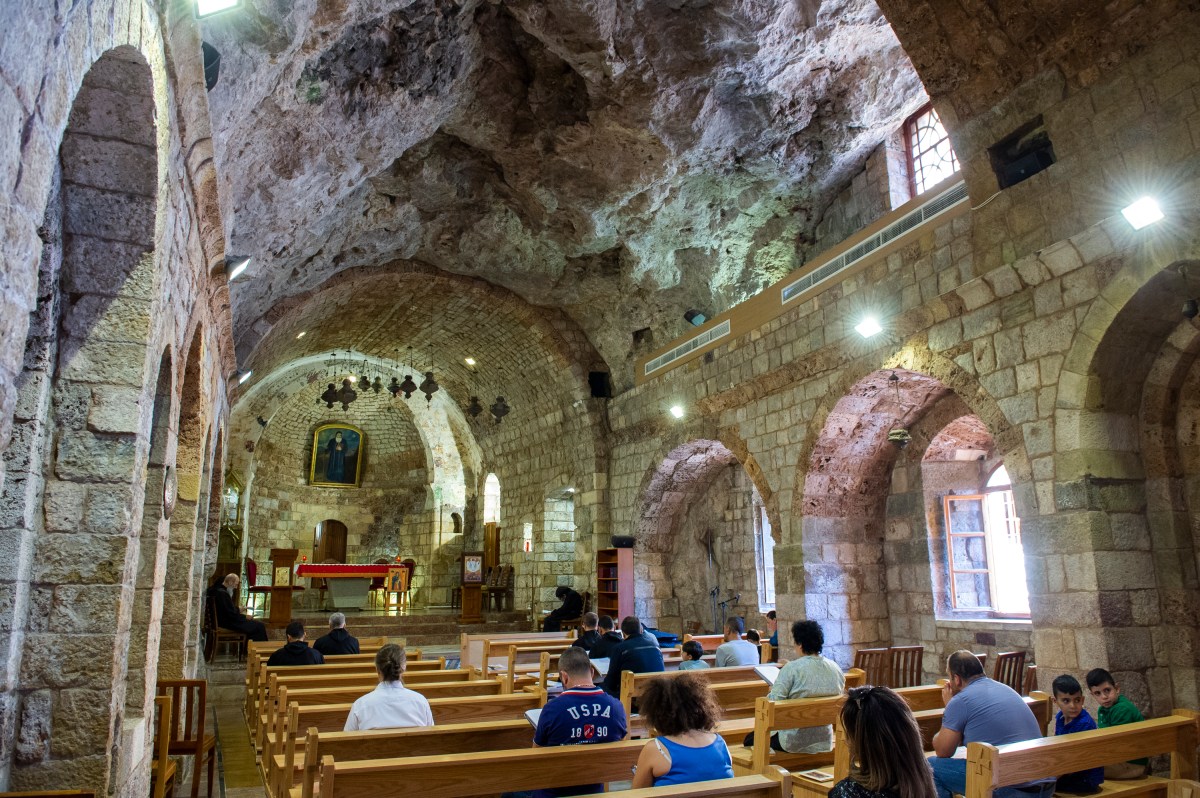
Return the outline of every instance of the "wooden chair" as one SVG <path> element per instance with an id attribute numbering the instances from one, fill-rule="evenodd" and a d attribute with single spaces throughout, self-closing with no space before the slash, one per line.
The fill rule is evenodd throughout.
<path id="1" fill-rule="evenodd" d="M 1023 694 L 1028 695 L 1032 692 L 1037 689 L 1037 666 L 1032 664 L 1026 666 Z"/>
<path id="2" fill-rule="evenodd" d="M 984 671 L 986 674 L 986 666 L 988 655 L 985 651 L 984 653 L 974 653 Z"/>
<path id="3" fill-rule="evenodd" d="M 248 638 L 244 633 L 222 628 L 217 625 L 217 618 L 214 599 L 210 596 L 205 600 L 205 613 L 203 621 L 206 659 L 210 663 L 214 660 L 217 649 L 223 644 L 227 646 L 232 643 L 237 645 L 238 661 L 242 661 L 246 654 Z"/>
<path id="4" fill-rule="evenodd" d="M 873 649 L 856 649 L 853 667 L 863 670 L 866 674 L 866 684 L 878 686 L 887 686 L 890 680 L 891 672 L 891 648 L 875 648 Z"/>
<path id="5" fill-rule="evenodd" d="M 212 797 L 216 761 L 215 736 L 205 732 L 207 707 L 206 700 L 206 680 L 166 680 L 157 682 L 156 692 L 158 696 L 168 696 L 171 702 L 169 732 L 169 754 L 194 757 L 191 797 L 198 798 L 200 774 L 206 757 L 208 765 L 208 796 Z"/>
<path id="6" fill-rule="evenodd" d="M 170 696 L 160 695 L 154 698 L 158 715 L 156 727 L 152 765 L 152 798 L 164 798 L 168 793 L 166 788 L 168 783 L 172 784 L 171 794 L 173 794 L 176 771 L 176 763 L 169 757 L 170 731 L 170 723 L 173 705 Z M 45 795 L 66 795 L 75 793 L 48 793 Z"/>
<path id="7" fill-rule="evenodd" d="M 1024 688 L 1026 652 L 1022 651 L 999 653 L 995 662 L 992 679 L 1007 685 L 1020 694 Z"/>
<path id="8" fill-rule="evenodd" d="M 369 602 L 371 606 L 376 606 L 380 597 L 380 594 L 383 593 L 386 585 L 386 577 L 376 577 L 372 579 L 369 588 Z M 390 564 L 391 560 L 384 558 L 378 558 L 372 562 L 376 565 L 385 565 Z"/>
<path id="9" fill-rule="evenodd" d="M 902 646 L 890 648 L 891 668 L 891 677 L 888 686 L 894 689 L 899 688 L 916 686 L 922 684 L 922 666 L 924 646 Z"/>

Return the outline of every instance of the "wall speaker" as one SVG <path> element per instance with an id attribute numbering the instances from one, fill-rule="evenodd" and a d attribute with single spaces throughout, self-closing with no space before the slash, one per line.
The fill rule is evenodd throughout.
<path id="1" fill-rule="evenodd" d="M 626 536 L 614 535 L 612 538 L 612 545 L 617 548 L 634 548 L 635 538 L 632 536 Z"/>

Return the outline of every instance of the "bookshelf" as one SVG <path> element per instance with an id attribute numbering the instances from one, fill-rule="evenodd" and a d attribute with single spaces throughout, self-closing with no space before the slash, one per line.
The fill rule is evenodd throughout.
<path id="1" fill-rule="evenodd" d="M 633 576 L 633 550 L 629 548 L 608 548 L 597 551 L 596 577 L 596 611 L 598 615 L 609 615 L 619 624 L 623 617 L 634 614 Z"/>

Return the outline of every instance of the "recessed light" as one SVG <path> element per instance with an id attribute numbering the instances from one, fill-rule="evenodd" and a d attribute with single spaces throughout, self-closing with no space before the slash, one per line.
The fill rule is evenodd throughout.
<path id="1" fill-rule="evenodd" d="M 307 333 L 307 331 L 301 331 L 296 335 L 296 339 L 298 340 L 304 337 Z"/>
<path id="2" fill-rule="evenodd" d="M 672 416 L 677 419 L 681 419 L 684 415 L 685 412 L 683 407 L 679 405 L 675 405 L 670 408 L 669 412 Z"/>
<path id="3" fill-rule="evenodd" d="M 195 0 L 195 14 L 197 19 L 201 19 L 215 14 L 235 8 L 240 4 L 240 0 Z"/>
<path id="4" fill-rule="evenodd" d="M 226 258 L 226 270 L 227 280 L 232 281 L 246 271 L 251 260 L 250 256 L 236 256 Z"/>
<path id="5" fill-rule="evenodd" d="M 469 366 L 475 366 L 477 362 L 474 358 L 470 357 L 466 357 L 464 362 Z"/>
<path id="6" fill-rule="evenodd" d="M 356 383 L 357 381 L 357 376 L 356 376 L 352 374 L 347 376 L 349 377 L 345 378 L 347 379 L 352 383 Z"/>
<path id="7" fill-rule="evenodd" d="M 1122 210 L 1123 215 L 1135 230 L 1139 230 L 1164 218 L 1163 212 L 1155 199 L 1148 195 L 1137 200 Z"/>
<path id="8" fill-rule="evenodd" d="M 865 338 L 869 338 L 881 332 L 882 328 L 880 324 L 876 318 L 872 316 L 867 316 L 853 329 Z"/>
<path id="9" fill-rule="evenodd" d="M 239 373 L 237 379 L 238 385 L 244 384 L 252 375 L 252 370 L 247 370 Z"/>

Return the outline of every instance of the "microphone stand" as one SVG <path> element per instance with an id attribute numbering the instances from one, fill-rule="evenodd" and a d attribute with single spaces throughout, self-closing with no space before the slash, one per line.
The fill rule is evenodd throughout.
<path id="1" fill-rule="evenodd" d="M 721 626 L 717 634 L 723 634 L 724 632 L 728 605 L 733 604 L 737 604 L 740 600 L 740 592 L 727 599 L 718 603 L 721 610 Z M 714 602 L 715 600 L 715 588 L 714 590 Z"/>

